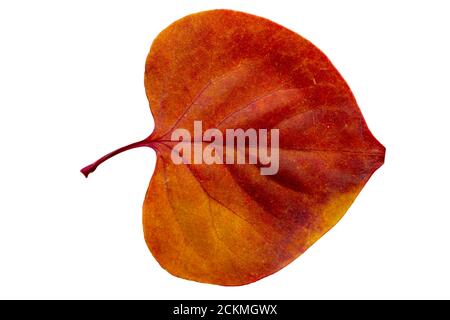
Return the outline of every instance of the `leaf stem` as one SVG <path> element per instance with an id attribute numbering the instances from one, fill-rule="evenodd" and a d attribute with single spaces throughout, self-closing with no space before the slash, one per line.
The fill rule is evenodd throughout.
<path id="1" fill-rule="evenodd" d="M 135 142 L 130 144 L 122 147 L 107 154 L 96 161 L 80 170 L 80 171 L 86 178 L 88 177 L 90 173 L 94 172 L 97 168 L 97 167 L 107 160 L 121 153 L 135 148 L 144 147 L 152 147 L 153 145 L 152 141 L 148 138 L 145 139 L 137 142 Z"/>

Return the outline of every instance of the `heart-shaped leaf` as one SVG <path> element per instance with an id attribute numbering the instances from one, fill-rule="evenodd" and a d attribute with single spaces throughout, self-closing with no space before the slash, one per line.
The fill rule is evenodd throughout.
<path id="1" fill-rule="evenodd" d="M 86 176 L 109 157 L 134 147 L 149 146 L 157 151 L 157 164 L 144 201 L 143 218 L 145 239 L 152 253 L 162 267 L 175 276 L 196 281 L 224 285 L 241 285 L 250 283 L 276 272 L 294 260 L 339 221 L 375 170 L 383 164 L 385 149 L 371 134 L 348 86 L 324 54 L 308 41 L 297 34 L 264 18 L 228 10 L 213 10 L 190 15 L 177 21 L 160 33 L 153 43 L 145 66 L 145 87 L 155 121 L 155 131 L 146 139 L 115 151 L 82 170 Z M 226 129 L 278 130 L 279 147 L 270 143 L 270 133 L 266 150 L 279 158 L 275 172 L 263 175 L 261 169 L 268 166 L 257 159 L 257 163 L 236 164 L 206 163 L 202 160 L 192 163 L 198 146 L 203 151 L 211 140 L 201 136 L 196 141 L 195 124 L 200 122 L 203 130 L 214 129 L 225 134 Z M 181 145 L 172 138 L 177 129 L 184 129 L 194 138 L 192 142 L 183 142 L 186 147 L 180 156 L 184 163 L 174 164 L 172 151 Z M 232 150 L 222 141 L 227 154 L 234 155 L 242 150 Z M 252 150 L 246 145 L 244 155 L 247 159 Z"/>

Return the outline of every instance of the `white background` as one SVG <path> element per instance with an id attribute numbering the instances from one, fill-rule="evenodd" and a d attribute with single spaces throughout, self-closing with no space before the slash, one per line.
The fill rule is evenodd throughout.
<path id="1" fill-rule="evenodd" d="M 239 299 L 368 298 L 450 298 L 450 213 L 449 206 L 450 124 L 450 8 L 447 1 L 230 1 L 2 1 L 0 8 L 0 298 L 121 298 L 176 299 L 235 298 Z M 141 221 L 141 208 L 145 192 L 154 167 L 155 155 L 151 149 L 132 150 L 115 158 L 100 168 L 87 180 L 79 172 L 80 168 L 112 149 L 148 136 L 153 127 L 143 86 L 144 61 L 154 37 L 171 22 L 188 14 L 212 8 L 233 8 L 266 17 L 303 35 L 325 52 L 350 85 L 372 132 L 387 148 L 386 163 L 371 179 L 341 222 L 297 260 L 276 274 L 250 285 L 232 288 L 201 284 L 176 278 L 165 272 L 152 257 L 144 242 Z"/>

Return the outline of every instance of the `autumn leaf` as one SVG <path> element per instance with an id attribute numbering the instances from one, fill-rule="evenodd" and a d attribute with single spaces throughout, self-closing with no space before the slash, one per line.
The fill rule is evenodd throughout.
<path id="1" fill-rule="evenodd" d="M 347 84 L 325 55 L 311 43 L 297 34 L 271 21 L 249 14 L 227 10 L 213 10 L 190 15 L 175 22 L 159 34 L 153 43 L 145 65 L 145 87 L 156 127 L 149 138 L 114 151 L 82 170 L 86 176 L 105 160 L 130 148 L 146 146 L 153 148 L 157 155 L 156 167 L 146 194 L 143 209 L 143 225 L 146 242 L 153 255 L 164 269 L 180 278 L 221 285 L 242 285 L 254 282 L 281 269 L 299 256 L 339 221 L 370 177 L 384 162 L 385 149 L 371 134 Z M 203 130 L 215 128 L 222 132 L 228 129 L 279 129 L 279 168 L 275 175 L 261 175 L 261 162 L 255 164 L 175 164 L 170 156 L 177 142 L 170 139 L 176 129 L 183 128 L 194 135 L 194 121 L 202 121 Z M 210 141 L 202 140 L 193 143 L 206 144 Z"/>

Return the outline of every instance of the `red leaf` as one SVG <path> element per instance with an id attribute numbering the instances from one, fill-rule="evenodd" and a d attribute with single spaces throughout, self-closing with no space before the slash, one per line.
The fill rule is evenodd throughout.
<path id="1" fill-rule="evenodd" d="M 157 151 L 156 167 L 145 198 L 143 213 L 145 239 L 151 251 L 162 267 L 174 275 L 187 279 L 223 285 L 241 285 L 253 282 L 277 271 L 295 259 L 339 221 L 375 170 L 383 164 L 385 149 L 371 134 L 348 86 L 324 54 L 304 38 L 266 19 L 243 13 L 226 10 L 213 10 L 190 15 L 177 21 L 160 33 L 153 43 L 147 59 L 145 71 L 145 87 L 155 121 L 155 130 L 148 138 L 112 153 L 82 170 L 86 176 L 102 162 L 115 154 L 134 147 L 149 146 Z M 279 129 L 279 153 L 279 169 L 274 175 L 261 175 L 261 164 L 173 164 L 171 153 L 176 144 L 171 138 L 176 129 L 185 128 L 194 137 L 194 121 L 202 121 L 202 130 L 216 128 L 225 135 L 225 129 Z M 204 149 L 210 142 L 204 140 L 183 145 L 193 147 L 183 154 L 186 161 L 198 146 Z"/>

